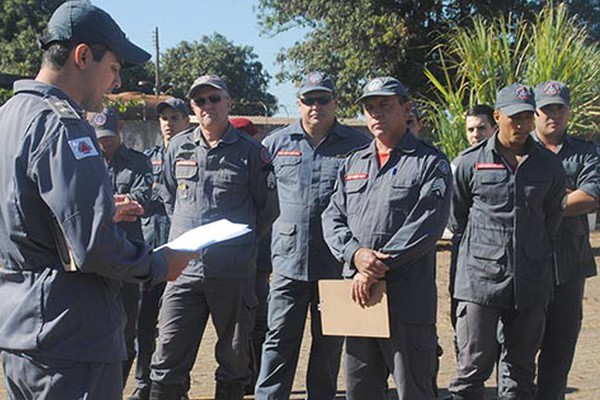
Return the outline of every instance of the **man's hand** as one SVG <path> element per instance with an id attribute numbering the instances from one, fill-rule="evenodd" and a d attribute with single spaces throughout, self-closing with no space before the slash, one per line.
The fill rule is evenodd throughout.
<path id="1" fill-rule="evenodd" d="M 366 276 L 361 273 L 357 273 L 353 279 L 353 283 L 351 293 L 351 299 L 362 306 L 365 306 L 368 301 L 370 297 L 370 289 L 373 284 L 377 282 L 377 279 Z"/>
<path id="2" fill-rule="evenodd" d="M 127 195 L 118 194 L 114 195 L 115 203 L 115 209 L 114 222 L 116 223 L 124 221 L 129 222 L 135 222 L 138 218 L 144 214 L 144 210 L 142 206 L 136 201 L 131 200 Z"/>
<path id="3" fill-rule="evenodd" d="M 168 266 L 168 271 L 166 279 L 168 281 L 173 281 L 179 277 L 190 261 L 199 257 L 199 253 L 195 252 L 191 252 L 175 250 L 171 249 L 167 247 L 163 247 L 160 251 L 164 256 L 167 262 Z"/>
<path id="4" fill-rule="evenodd" d="M 382 260 L 390 259 L 390 255 L 366 248 L 360 248 L 353 254 L 353 263 L 357 270 L 368 277 L 376 279 L 382 279 L 389 270 L 389 268 Z"/>

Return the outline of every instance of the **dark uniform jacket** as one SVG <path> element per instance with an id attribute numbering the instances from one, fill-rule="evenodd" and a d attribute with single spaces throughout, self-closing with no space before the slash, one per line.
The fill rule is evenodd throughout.
<path id="1" fill-rule="evenodd" d="M 392 259 L 384 261 L 391 268 L 386 277 L 391 317 L 403 323 L 434 324 L 436 320 L 437 294 L 435 279 L 435 243 L 441 236 L 448 219 L 452 181 L 449 163 L 445 155 L 434 147 L 415 137 L 408 130 L 391 153 L 387 162 L 380 170 L 375 141 L 350 155 L 341 167 L 338 176 L 335 190 L 330 203 L 322 216 L 325 239 L 335 257 L 344 262 L 344 275 L 351 278 L 356 272 L 352 259 L 355 252 L 362 246 L 392 255 Z"/>
<path id="2" fill-rule="evenodd" d="M 589 226 L 586 214 L 572 217 L 564 217 L 557 231 L 554 246 L 555 262 L 554 269 L 555 283 L 559 285 L 574 279 L 579 279 L 596 275 L 596 266 L 589 239 Z M 567 188 L 571 190 L 579 189 L 600 200 L 600 158 L 596 144 L 581 138 L 565 135 L 557 155 L 562 162 L 567 176 Z"/>
<path id="3" fill-rule="evenodd" d="M 490 138 L 462 153 L 454 175 L 454 187 L 450 225 L 454 233 L 462 236 L 458 254 L 454 294 L 456 299 L 503 308 L 543 307 L 548 303 L 552 288 L 552 237 L 560 223 L 562 212 L 562 203 L 565 199 L 565 173 L 557 157 L 539 145 L 532 138 L 528 139 L 526 153 L 514 174 L 499 152 L 496 134 Z"/>
<path id="4" fill-rule="evenodd" d="M 252 233 L 210 247 L 202 251 L 201 257 L 184 269 L 184 275 L 212 278 L 246 278 L 254 275 L 256 267 L 257 238 L 267 233 L 279 212 L 275 177 L 273 173 L 268 152 L 261 144 L 244 133 L 229 126 L 219 143 L 213 148 L 209 148 L 203 138 L 199 128 L 179 134 L 172 139 L 165 155 L 165 185 L 170 195 L 168 209 L 172 209 L 170 239 L 176 238 L 189 229 L 224 218 L 232 222 L 248 224 L 252 229 Z"/>
<path id="5" fill-rule="evenodd" d="M 81 118 L 83 110 L 58 88 L 41 82 L 27 80 L 14 83 L 15 96 L 0 109 L 0 131 L 3 137 L 0 149 L 0 284 L 0 349 L 38 353 L 51 358 L 91 362 L 116 362 L 126 357 L 123 333 L 125 318 L 120 289 L 121 281 L 158 283 L 166 278 L 167 266 L 164 257 L 129 242 L 114 222 L 114 199 L 106 168 L 93 128 Z M 70 254 L 79 272 L 66 272 L 62 262 L 67 262 Z"/>
<path id="6" fill-rule="evenodd" d="M 164 165 L 164 153 L 165 149 L 163 144 L 148 148 L 144 153 L 150 160 L 152 167 L 152 187 L 151 196 L 145 208 L 144 218 L 142 218 L 142 229 L 145 242 L 152 248 L 157 247 L 167 242 L 170 228 L 170 221 L 165 207 L 165 203 L 168 199 L 169 195 L 164 185 L 163 167 Z"/>
<path id="7" fill-rule="evenodd" d="M 267 136 L 263 142 L 273 156 L 273 165 L 278 184 L 279 201 L 281 213 L 273 225 L 272 244 L 271 248 L 274 272 L 292 279 L 307 281 L 329 278 L 339 278 L 341 274 L 342 264 L 334 258 L 324 241 L 321 223 L 321 214 L 329 202 L 340 165 L 348 154 L 371 141 L 367 135 L 340 124 L 336 121 L 326 138 L 316 146 L 313 145 L 299 122 L 274 132 Z"/>
<path id="8" fill-rule="evenodd" d="M 137 201 L 145 210 L 148 205 L 152 191 L 152 176 L 151 169 L 148 157 L 141 153 L 121 144 L 111 159 L 108 163 L 108 171 L 112 186 L 115 194 L 121 194 L 126 195 L 132 200 Z M 141 220 L 139 219 L 133 222 L 123 221 L 118 223 L 118 226 L 126 232 L 128 239 L 140 244 L 144 242 L 141 225 Z"/>

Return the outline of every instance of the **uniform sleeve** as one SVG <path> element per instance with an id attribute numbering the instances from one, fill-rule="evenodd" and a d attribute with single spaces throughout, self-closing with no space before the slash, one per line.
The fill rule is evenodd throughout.
<path id="1" fill-rule="evenodd" d="M 600 156 L 598 153 L 600 150 L 595 144 L 589 146 L 594 148 L 586 153 L 583 162 L 583 167 L 579 175 L 576 183 L 577 189 L 581 190 L 593 197 L 600 202 Z"/>
<path id="2" fill-rule="evenodd" d="M 546 216 L 546 232 L 551 238 L 556 232 L 562 219 L 564 209 L 564 205 L 566 201 L 566 174 L 560 162 L 556 159 L 557 162 L 555 166 L 556 171 L 553 175 L 553 179 L 552 184 L 544 203 L 544 209 Z"/>
<path id="3" fill-rule="evenodd" d="M 176 197 L 177 182 L 174 171 L 175 171 L 175 145 L 171 144 L 167 149 L 164 156 L 163 171 L 164 186 L 161 191 L 166 212 L 169 218 L 172 218 Z"/>
<path id="4" fill-rule="evenodd" d="M 473 201 L 471 189 L 471 177 L 472 173 L 466 160 L 462 156 L 457 163 L 453 175 L 453 189 L 451 199 L 451 206 L 448 226 L 458 240 L 463 234 L 467 224 L 469 214 Z"/>
<path id="5" fill-rule="evenodd" d="M 392 255 L 392 259 L 385 262 L 393 269 L 407 264 L 422 257 L 433 249 L 437 241 L 441 236 L 448 220 L 452 188 L 452 177 L 449 164 L 445 157 L 432 157 L 425 170 L 418 199 L 408 214 L 404 224 L 394 234 L 380 250 L 381 252 Z"/>
<path id="6" fill-rule="evenodd" d="M 250 166 L 250 190 L 256 209 L 256 221 L 257 237 L 262 237 L 268 233 L 272 224 L 279 215 L 279 206 L 276 183 L 276 179 L 274 173 L 270 153 L 264 146 L 260 145 L 259 151 L 255 153 Z"/>
<path id="7" fill-rule="evenodd" d="M 149 158 L 146 156 L 139 155 L 140 157 L 139 161 L 137 161 L 136 169 L 134 172 L 134 178 L 128 196 L 133 200 L 137 201 L 144 209 L 147 208 L 150 202 L 152 194 L 152 185 L 153 179 L 151 166 Z"/>
<path id="8" fill-rule="evenodd" d="M 113 222 L 114 210 L 114 200 L 105 165 L 100 153 L 98 143 L 91 127 L 79 120 L 70 120 L 63 122 L 56 118 L 41 118 L 30 128 L 47 132 L 57 132 L 40 145 L 37 151 L 30 156 L 28 174 L 36 185 L 41 196 L 61 232 L 54 232 L 56 240 L 64 239 L 74 262 L 80 272 L 91 273 L 119 280 L 131 282 L 149 282 L 157 283 L 165 279 L 167 272 L 166 259 L 159 253 L 151 253 L 147 247 L 134 245 L 124 237 L 124 233 Z"/>
<path id="9" fill-rule="evenodd" d="M 322 226 L 325 241 L 335 258 L 342 262 L 345 262 L 351 269 L 354 268 L 352 261 L 354 254 L 361 246 L 358 240 L 352 233 L 348 225 L 347 217 L 345 177 L 350 159 L 348 158 L 343 163 L 339 169 L 337 178 L 332 196 L 329 204 L 322 214 Z"/>

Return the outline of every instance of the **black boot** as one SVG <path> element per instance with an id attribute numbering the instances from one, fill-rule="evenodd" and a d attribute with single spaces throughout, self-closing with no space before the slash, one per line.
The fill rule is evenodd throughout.
<path id="1" fill-rule="evenodd" d="M 216 384 L 215 400 L 242 400 L 244 396 L 245 389 L 245 385 L 240 383 L 232 382 L 217 381 Z"/>
<path id="2" fill-rule="evenodd" d="M 181 385 L 175 384 L 161 384 L 156 382 L 152 382 L 149 398 L 149 400 L 180 400 L 183 393 L 183 389 Z"/>

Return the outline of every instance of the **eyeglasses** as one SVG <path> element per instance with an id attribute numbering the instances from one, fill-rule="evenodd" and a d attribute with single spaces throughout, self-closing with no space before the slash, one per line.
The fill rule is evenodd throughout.
<path id="1" fill-rule="evenodd" d="M 306 97 L 300 98 L 300 100 L 303 104 L 307 106 L 311 106 L 315 104 L 324 105 L 328 104 L 332 100 L 332 96 L 321 96 L 317 97 Z"/>
<path id="2" fill-rule="evenodd" d="M 206 98 L 202 97 L 198 97 L 192 100 L 200 107 L 203 107 L 206 103 L 208 101 L 213 104 L 217 104 L 218 103 L 222 100 L 222 96 L 220 95 L 211 95 Z"/>

